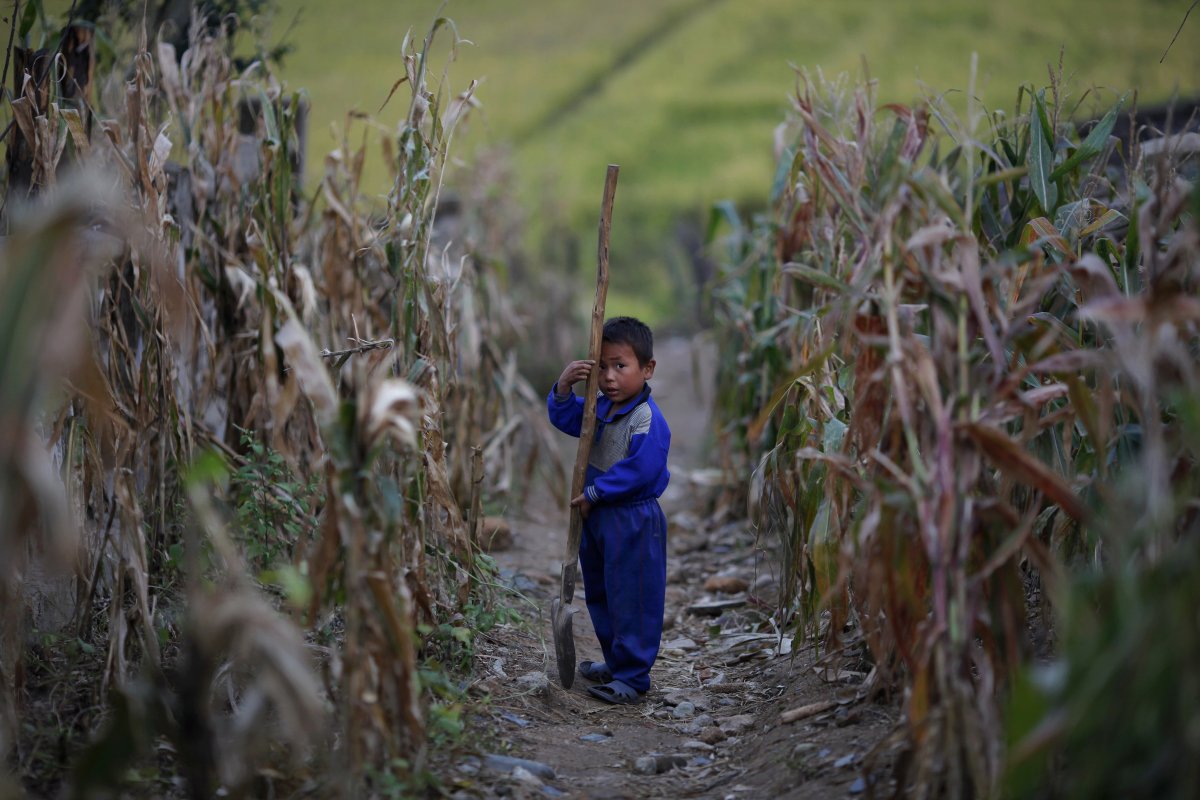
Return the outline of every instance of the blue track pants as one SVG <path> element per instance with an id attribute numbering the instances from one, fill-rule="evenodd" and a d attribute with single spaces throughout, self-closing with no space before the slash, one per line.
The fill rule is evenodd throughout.
<path id="1" fill-rule="evenodd" d="M 593 506 L 585 523 L 580 548 L 580 562 L 589 613 L 606 663 L 616 678 L 642 694 L 650 688 L 649 673 L 658 653 L 662 636 L 666 578 L 666 521 L 657 500 L 652 499 L 626 504 Z"/>

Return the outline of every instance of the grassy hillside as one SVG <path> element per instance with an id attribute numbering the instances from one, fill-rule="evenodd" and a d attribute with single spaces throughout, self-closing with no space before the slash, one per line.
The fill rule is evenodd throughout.
<path id="1" fill-rule="evenodd" d="M 1200 20 L 1190 19 L 1164 64 L 1157 63 L 1190 4 L 1182 0 L 1057 0 L 1013 0 L 1001 5 L 972 0 L 919 0 L 887 4 L 862 0 L 677 0 L 592 2 L 588 0 L 452 0 L 444 9 L 466 39 L 449 79 L 455 92 L 478 76 L 483 110 L 460 143 L 460 155 L 484 146 L 512 143 L 523 202 L 531 209 L 548 202 L 565 212 L 572 225 L 587 233 L 596 212 L 606 162 L 623 165 L 614 228 L 614 249 L 625 258 L 642 257 L 646 247 L 669 237 L 673 217 L 723 198 L 761 199 L 772 171 L 771 139 L 794 83 L 791 65 L 824 70 L 826 74 L 870 68 L 883 101 L 909 102 L 923 94 L 922 84 L 937 90 L 966 88 L 971 53 L 979 53 L 979 92 L 988 106 L 1011 108 L 1018 84 L 1047 82 L 1047 67 L 1065 47 L 1065 66 L 1075 95 L 1097 86 L 1106 101 L 1130 87 L 1140 88 L 1142 99 L 1166 99 L 1176 90 L 1194 95 L 1200 87 Z M 300 12 L 289 37 L 298 48 L 284 69 L 290 84 L 308 88 L 314 108 L 310 147 L 314 168 L 336 141 L 328 128 L 342 123 L 349 108 L 375 113 L 402 70 L 396 53 L 407 29 L 423 33 L 440 5 L 429 0 L 362 0 L 350 7 L 312 0 L 282 0 L 283 12 L 273 25 L 277 37 Z M 383 192 L 387 181 L 377 167 L 368 184 Z M 399 103 L 379 116 L 390 127 L 399 113 Z"/>
<path id="2" fill-rule="evenodd" d="M 1154 98 L 1200 87 L 1200 22 L 1186 27 L 1164 65 L 1157 62 L 1189 5 L 1181 0 L 1091 0 L 1016 0 L 992 7 L 977 0 L 919 0 L 902 4 L 847 0 L 836 4 L 811 0 L 707 0 L 510 2 L 455 0 L 444 9 L 472 45 L 463 45 L 451 82 L 461 89 L 472 76 L 485 80 L 478 92 L 485 109 L 468 136 L 471 144 L 518 141 L 520 158 L 532 181 L 554 175 L 572 197 L 579 190 L 590 204 L 606 160 L 619 160 L 644 201 L 689 205 L 701 196 L 758 196 L 770 170 L 770 131 L 780 119 L 792 81 L 789 64 L 835 72 L 860 70 L 865 58 L 885 100 L 909 101 L 921 93 L 920 82 L 939 89 L 965 86 L 971 52 L 979 52 L 982 96 L 992 106 L 1010 106 L 1017 84 L 1046 80 L 1046 67 L 1064 46 L 1066 67 L 1078 90 L 1094 85 L 1118 91 L 1135 86 Z M 375 113 L 399 72 L 398 46 L 408 27 L 422 33 L 439 6 L 436 2 L 361 0 L 353 9 L 312 0 L 283 0 L 278 33 L 298 10 L 300 17 L 290 36 L 298 48 L 284 72 L 293 83 L 309 88 L 319 128 L 341 120 L 348 107 Z M 314 154 L 332 145 L 332 138 L 313 136 Z M 578 181 L 587 181 L 586 191 L 571 188 Z"/>

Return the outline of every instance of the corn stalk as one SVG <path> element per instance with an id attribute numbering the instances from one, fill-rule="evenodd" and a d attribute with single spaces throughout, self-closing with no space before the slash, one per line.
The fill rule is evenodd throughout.
<path id="1" fill-rule="evenodd" d="M 357 795 L 385 772 L 423 769 L 427 692 L 417 673 L 425 649 L 418 622 L 437 623 L 469 601 L 478 564 L 466 521 L 473 446 L 488 445 L 493 464 L 513 458 L 512 396 L 528 390 L 509 360 L 484 344 L 510 335 L 482 258 L 451 265 L 433 224 L 454 131 L 469 109 L 472 89 L 447 99 L 447 75 L 434 85 L 427 60 L 435 32 L 452 24 L 440 18 L 423 41 L 406 40 L 403 53 L 409 104 L 395 141 L 396 184 L 382 223 L 358 190 L 365 150 L 345 147 L 327 158 L 317 205 L 307 202 L 298 170 L 305 97 L 285 91 L 261 63 L 237 73 L 223 31 L 194 23 L 186 52 L 142 39 L 125 80 L 115 76 L 99 90 L 92 132 L 55 100 L 54 88 L 13 107 L 14 135 L 37 156 L 34 192 L 50 203 L 44 224 L 13 214 L 3 278 L 10 312 L 2 345 L 7 401 L 2 506 L 19 522 L 0 544 L 7 570 L 0 696 L 8 747 L 26 710 L 16 701 L 28 594 L 23 568 L 66 549 L 73 597 L 69 629 L 103 653 L 95 688 L 111 705 L 107 726 L 75 767 L 74 789 L 122 786 L 128 766 L 159 734 L 174 742 L 176 766 L 199 797 L 224 786 L 240 792 L 272 765 L 290 763 L 287 780 L 302 781 L 308 768 L 328 767 L 329 791 Z M 258 575 L 247 566 L 244 530 L 231 529 L 232 474 L 265 449 L 280 455 L 300 482 L 321 485 L 318 527 L 286 534 L 280 561 Z M 54 189 L 67 160 L 102 170 L 104 186 L 65 196 Z M 71 247 L 90 235 L 99 264 L 70 259 Z M 96 712 L 80 715 L 74 736 L 92 733 L 102 721 Z M 252 738 L 266 715 L 274 715 L 276 736 Z M 51 347 L 40 320 L 65 320 Z M 277 507 L 296 507 L 296 498 L 273 486 Z M 325 708 L 336 716 L 338 735 L 328 737 Z M 47 792 L 63 776 L 36 776 Z"/>
<path id="2" fill-rule="evenodd" d="M 1005 766 L 1001 703 L 1034 649 L 1026 632 L 1064 585 L 1064 568 L 1097 547 L 1096 511 L 1110 501 L 1104 488 L 1133 465 L 1129 421 L 1153 418 L 1166 408 L 1153 380 L 1141 379 L 1135 395 L 1125 374 L 1137 360 L 1122 355 L 1099 309 L 1121 297 L 1142 305 L 1151 291 L 1138 278 L 1157 258 L 1137 246 L 1173 223 L 1133 226 L 1132 187 L 1113 184 L 1110 135 L 1120 103 L 1077 139 L 1043 92 L 1021 91 L 1015 116 L 986 115 L 973 104 L 964 123 L 942 105 L 875 107 L 870 88 L 803 78 L 785 126 L 770 217 L 749 228 L 728 212 L 730 267 L 716 292 L 728 332 L 720 403 L 732 457 L 755 465 L 750 508 L 763 533 L 777 536 L 786 561 L 784 622 L 819 633 L 831 648 L 864 641 L 873 667 L 863 694 L 899 688 L 905 700 L 900 753 L 891 760 L 899 791 L 909 796 L 960 797 L 994 794 Z M 1157 453 L 1156 425 L 1140 446 Z M 1170 487 L 1169 472 L 1159 468 L 1157 486 Z"/>

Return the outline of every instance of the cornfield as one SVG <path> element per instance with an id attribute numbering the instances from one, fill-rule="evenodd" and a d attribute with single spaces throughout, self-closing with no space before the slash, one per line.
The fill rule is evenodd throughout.
<path id="1" fill-rule="evenodd" d="M 348 114 L 340 145 L 318 165 L 304 165 L 307 98 L 281 85 L 268 58 L 234 59 L 234 19 L 197 16 L 174 44 L 133 19 L 131 48 L 72 24 L 40 50 L 11 47 L 2 76 L 7 159 L 0 225 L 0 676 L 0 796 L 411 796 L 438 792 L 447 748 L 466 729 L 474 637 L 511 613 L 493 603 L 498 567 L 481 546 L 484 509 L 522 504 L 538 472 L 563 475 L 539 396 L 516 367 L 525 339 L 565 348 L 571 293 L 561 276 L 537 276 L 545 314 L 531 322 L 514 310 L 504 255 L 514 246 L 501 169 L 481 159 L 469 190 L 448 201 L 452 144 L 476 106 L 474 81 L 454 92 L 448 70 L 460 38 L 447 17 L 401 43 L 396 82 L 375 116 Z M 709 291 L 720 354 L 716 377 L 719 456 L 762 541 L 783 555 L 775 631 L 791 631 L 867 675 L 856 701 L 899 702 L 902 722 L 862 763 L 866 794 L 920 797 L 1190 797 L 1200 780 L 1197 461 L 1200 450 L 1200 196 L 1193 140 L 1154 130 L 1114 136 L 1136 98 L 1072 99 L 1059 71 L 1046 89 L 1020 88 L 1011 114 L 968 101 L 963 117 L 939 97 L 914 106 L 877 104 L 873 85 L 801 73 L 787 120 L 777 130 L 778 169 L 765 212 L 746 221 L 731 204 L 714 210 L 708 235 L 725 264 Z M 385 199 L 363 195 L 368 133 L 382 131 L 391 188 Z M 41 5 L 29 2 L 11 29 L 27 40 Z"/>
<path id="2" fill-rule="evenodd" d="M 348 118 L 343 145 L 324 160 L 316 195 L 306 196 L 300 173 L 306 99 L 281 87 L 265 60 L 235 67 L 227 28 L 194 17 L 184 51 L 141 32 L 136 49 L 107 76 L 94 76 L 97 45 L 92 28 L 71 26 L 50 52 L 14 51 L 0 305 L 0 544 L 0 748 L 33 792 L 105 797 L 141 779 L 144 794 L 160 796 L 178 782 L 193 796 L 261 794 L 291 788 L 331 796 L 419 790 L 430 781 L 428 743 L 463 726 L 453 671 L 469 664 L 469 645 L 496 568 L 478 547 L 482 507 L 524 490 L 542 437 L 536 395 L 517 373 L 511 349 L 516 324 L 498 273 L 468 245 L 451 250 L 437 226 L 452 139 L 473 106 L 474 82 L 456 94 L 429 55 L 436 36 L 458 38 L 452 22 L 440 17 L 424 38 L 405 38 L 396 86 L 380 114 L 401 113 L 387 140 L 393 186 L 384 203 L 371 203 L 359 190 L 367 144 L 352 145 L 351 127 L 384 123 Z M 90 740 L 85 753 L 67 762 L 66 752 Z"/>
<path id="3" fill-rule="evenodd" d="M 746 497 L 758 531 L 785 556 L 783 622 L 816 637 L 833 652 L 870 665 L 862 697 L 899 696 L 904 721 L 869 759 L 875 787 L 893 779 L 896 795 L 918 797 L 1061 796 L 1187 796 L 1194 792 L 1198 701 L 1191 665 L 1200 637 L 1192 609 L 1197 581 L 1196 452 L 1200 188 L 1186 139 L 1146 130 L 1123 142 L 1111 134 L 1133 103 L 1117 98 L 1079 133 L 1073 120 L 1086 112 L 1057 77 L 1044 91 L 1023 87 L 1011 113 L 987 112 L 972 100 L 963 119 L 938 98 L 918 106 L 876 105 L 871 85 L 803 74 L 777 141 L 778 170 L 767 212 L 748 222 L 726 205 L 714 210 L 710 236 L 727 264 L 712 294 L 723 349 L 717 383 L 723 450 L 730 469 L 754 473 Z"/>

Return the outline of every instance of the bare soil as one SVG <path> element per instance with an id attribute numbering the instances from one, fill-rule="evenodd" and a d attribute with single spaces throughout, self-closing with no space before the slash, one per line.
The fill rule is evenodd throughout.
<path id="1" fill-rule="evenodd" d="M 452 782 L 461 796 L 608 798 L 671 797 L 724 798 L 829 798 L 865 795 L 869 780 L 886 793 L 886 764 L 868 754 L 895 728 L 895 706 L 858 700 L 859 686 L 869 664 L 819 658 L 814 645 L 778 631 L 773 620 L 778 577 L 769 545 L 772 533 L 757 538 L 747 523 L 708 514 L 711 503 L 710 472 L 705 472 L 711 388 L 693 374 L 693 366 L 711 363 L 711 348 L 676 339 L 660 343 L 653 391 L 672 429 L 672 484 L 662 501 L 670 524 L 666 626 L 663 649 L 652 673 L 652 687 L 640 706 L 611 706 L 592 699 L 581 676 L 568 691 L 559 685 L 549 620 L 549 600 L 555 595 L 566 530 L 566 513 L 550 500 L 535 501 L 513 522 L 514 546 L 495 555 L 506 576 L 528 598 L 529 630 L 506 626 L 484 640 L 479 647 L 484 673 L 474 689 L 490 698 L 481 738 L 495 744 L 493 751 L 539 763 L 514 770 L 472 758 L 459 765 Z M 601 658 L 579 589 L 574 635 L 579 660 Z M 781 711 L 822 701 L 837 701 L 824 712 L 790 724 L 781 722 Z M 693 605 L 729 600 L 727 610 L 696 614 Z M 714 576 L 725 580 L 719 593 Z M 573 455 L 574 440 L 564 441 Z"/>

